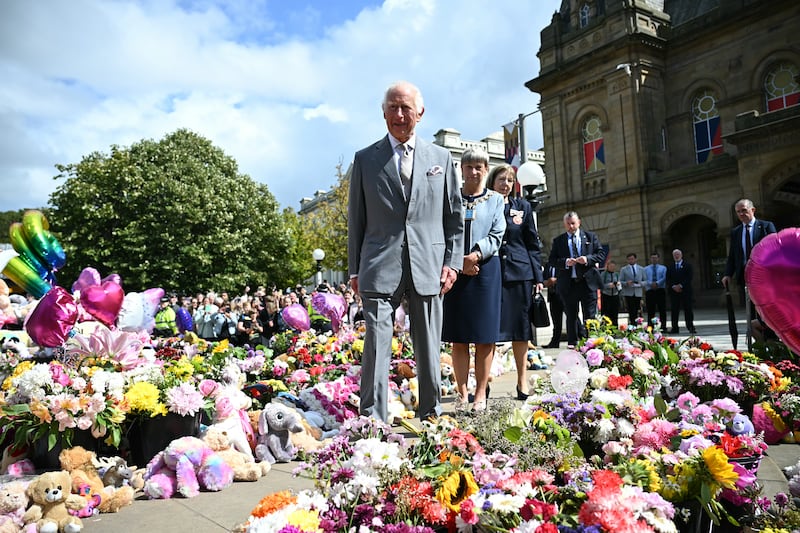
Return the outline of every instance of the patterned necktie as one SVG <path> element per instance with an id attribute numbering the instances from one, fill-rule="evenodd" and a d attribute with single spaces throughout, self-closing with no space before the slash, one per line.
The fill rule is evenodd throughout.
<path id="1" fill-rule="evenodd" d="M 750 230 L 750 224 L 746 224 L 744 229 L 745 233 L 745 263 L 748 260 L 752 250 L 752 242 Z"/>
<path id="2" fill-rule="evenodd" d="M 406 200 L 410 197 L 412 172 L 413 166 L 413 159 L 412 150 L 409 145 L 401 143 L 398 147 L 400 148 L 400 175 L 404 193 Z"/>

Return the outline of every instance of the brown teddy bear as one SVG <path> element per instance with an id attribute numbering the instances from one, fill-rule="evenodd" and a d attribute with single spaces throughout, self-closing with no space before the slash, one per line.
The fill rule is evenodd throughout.
<path id="1" fill-rule="evenodd" d="M 112 486 L 106 488 L 95 465 L 97 464 L 96 454 L 80 446 L 70 448 L 64 449 L 59 455 L 59 460 L 62 468 L 71 474 L 72 484 L 72 492 L 78 493 L 88 485 L 88 496 L 96 494 L 102 498 L 97 508 L 100 513 L 116 513 L 121 508 L 131 504 L 134 498 L 134 489 L 128 485 L 117 488 Z"/>
<path id="2" fill-rule="evenodd" d="M 13 481 L 0 487 L 0 533 L 20 533 L 24 524 L 23 517 L 29 502 L 26 492 L 27 483 L 19 481 Z"/>
<path id="3" fill-rule="evenodd" d="M 234 481 L 256 481 L 267 474 L 271 469 L 271 464 L 267 462 L 255 462 L 252 457 L 240 452 L 234 448 L 226 432 L 222 431 L 214 426 L 210 426 L 202 436 L 202 440 L 218 454 L 234 471 Z"/>
<path id="4" fill-rule="evenodd" d="M 26 493 L 32 502 L 31 507 L 24 513 L 23 520 L 26 525 L 35 524 L 39 533 L 79 533 L 83 528 L 83 523 L 79 518 L 70 514 L 70 510 L 77 511 L 84 508 L 88 503 L 86 499 L 81 496 L 69 493 L 72 482 L 70 473 L 66 471 L 44 472 L 29 484 Z"/>

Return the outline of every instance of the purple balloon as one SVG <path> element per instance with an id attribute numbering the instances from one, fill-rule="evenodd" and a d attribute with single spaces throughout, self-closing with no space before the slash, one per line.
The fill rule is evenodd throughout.
<path id="1" fill-rule="evenodd" d="M 46 293 L 26 318 L 25 328 L 32 340 L 38 345 L 44 347 L 53 347 L 60 346 L 68 337 L 78 317 L 78 305 L 73 296 L 64 288 L 56 286 Z"/>
<path id="2" fill-rule="evenodd" d="M 300 304 L 295 303 L 288 306 L 281 310 L 282 317 L 287 325 L 293 329 L 304 331 L 310 330 L 310 318 L 306 309 Z"/>
<path id="3" fill-rule="evenodd" d="M 101 280 L 99 272 L 94 267 L 88 267 L 83 269 L 77 280 L 72 284 L 72 292 L 81 291 L 87 287 L 101 284 Z"/>
<path id="4" fill-rule="evenodd" d="M 341 321 L 346 311 L 346 304 L 344 299 L 341 295 L 324 292 L 316 292 L 312 298 L 312 306 L 318 313 L 331 321 L 331 325 L 334 332 L 338 331 L 341 325 Z"/>
<path id="5" fill-rule="evenodd" d="M 178 311 L 176 315 L 176 324 L 178 329 L 181 333 L 185 333 L 193 330 L 193 320 L 191 315 L 187 309 L 181 307 Z"/>

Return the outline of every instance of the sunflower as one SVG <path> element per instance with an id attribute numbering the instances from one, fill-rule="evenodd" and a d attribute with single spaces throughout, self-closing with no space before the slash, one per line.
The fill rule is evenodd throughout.
<path id="1" fill-rule="evenodd" d="M 703 450 L 702 455 L 704 461 L 709 471 L 718 485 L 723 488 L 733 489 L 738 478 L 738 474 L 734 471 L 734 467 L 729 461 L 723 450 L 715 446 L 711 446 Z"/>
<path id="2" fill-rule="evenodd" d="M 479 491 L 479 489 L 471 472 L 467 471 L 454 471 L 445 478 L 436 492 L 436 498 L 446 507 L 453 512 L 457 513 L 460 512 L 460 503 Z"/>

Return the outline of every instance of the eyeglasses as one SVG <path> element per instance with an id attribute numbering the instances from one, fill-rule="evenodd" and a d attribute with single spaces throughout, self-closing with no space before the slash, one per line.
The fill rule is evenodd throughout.
<path id="1" fill-rule="evenodd" d="M 737 212 L 735 213 L 740 214 L 746 214 L 750 212 L 752 210 L 750 209 L 740 209 L 735 211 Z"/>

